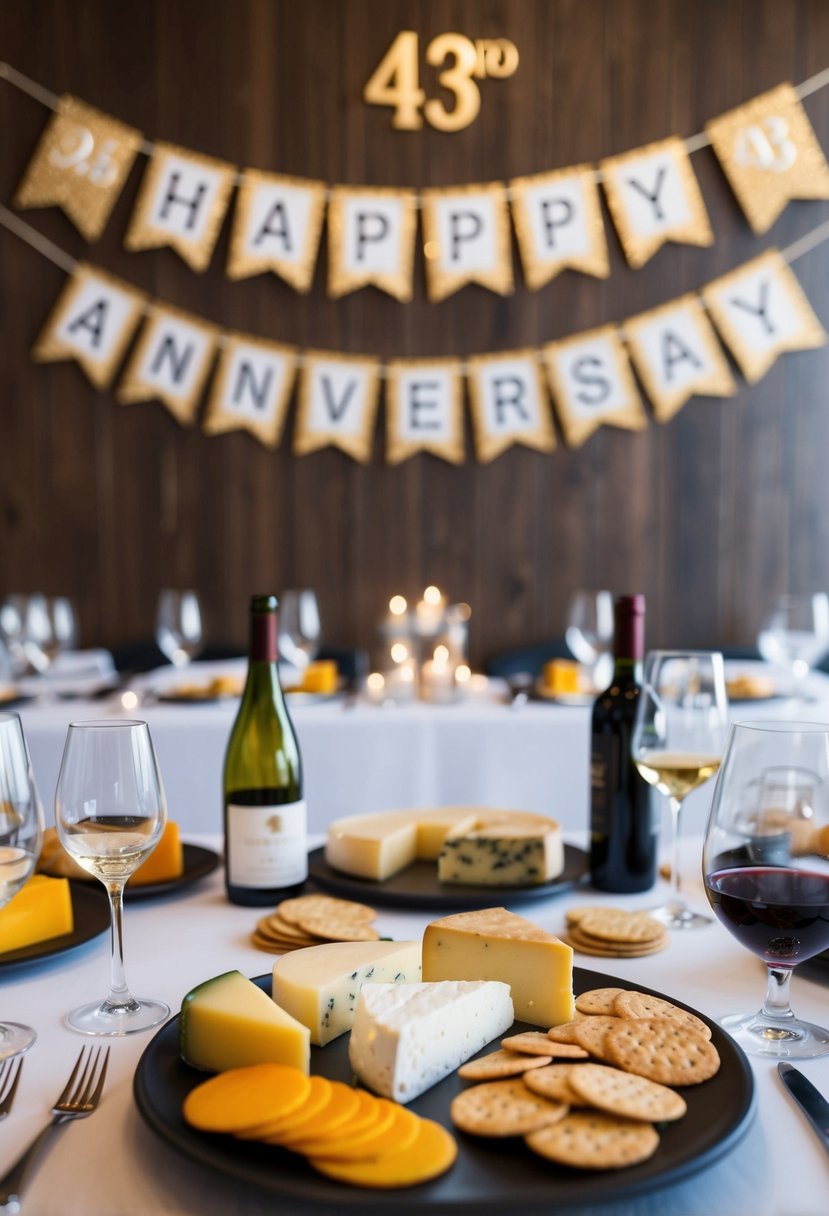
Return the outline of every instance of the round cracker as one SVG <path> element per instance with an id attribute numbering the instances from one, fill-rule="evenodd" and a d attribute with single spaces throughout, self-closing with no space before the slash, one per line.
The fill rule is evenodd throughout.
<path id="1" fill-rule="evenodd" d="M 575 1026 L 574 1033 L 577 1044 L 586 1050 L 592 1055 L 604 1060 L 608 1059 L 604 1044 L 606 1034 L 610 1028 L 616 1025 L 622 1019 L 609 1015 L 595 1015 L 586 1017 Z"/>
<path id="2" fill-rule="evenodd" d="M 336 942 L 345 941 L 376 941 L 380 939 L 380 933 L 365 921 L 356 921 L 341 920 L 335 915 L 302 913 L 301 928 L 320 939 Z"/>
<path id="3" fill-rule="evenodd" d="M 651 1124 L 631 1121 L 614 1115 L 591 1111 L 577 1111 L 569 1114 L 557 1123 L 527 1135 L 524 1140 L 534 1152 L 552 1161 L 580 1168 L 601 1170 L 630 1166 L 645 1160 L 654 1153 L 659 1143 L 659 1136 Z"/>
<path id="4" fill-rule="evenodd" d="M 645 1122 L 674 1121 L 686 1113 L 687 1105 L 684 1099 L 672 1089 L 635 1074 L 628 1073 L 606 1065 L 586 1064 L 573 1070 L 567 1082 L 585 1105 L 628 1118 Z"/>
<path id="5" fill-rule="evenodd" d="M 549 1056 L 553 1054 L 551 1041 L 546 1033 L 539 1031 L 527 1031 L 501 1039 L 501 1047 L 508 1051 L 539 1056 Z"/>
<path id="6" fill-rule="evenodd" d="M 667 934 L 656 943 L 638 948 L 629 948 L 621 951 L 608 943 L 597 945 L 590 939 L 585 939 L 572 931 L 566 935 L 562 934 L 560 939 L 571 946 L 576 952 L 591 956 L 609 958 L 617 957 L 622 958 L 631 958 L 644 957 L 659 952 L 667 947 L 670 939 Z"/>
<path id="7" fill-rule="evenodd" d="M 613 1003 L 616 996 L 621 994 L 626 989 L 611 987 L 607 987 L 589 990 L 578 995 L 575 1002 L 576 1010 L 585 1014 L 594 1015 L 614 1015 Z"/>
<path id="8" fill-rule="evenodd" d="M 543 1068 L 530 1071 L 522 1076 L 522 1082 L 530 1091 L 550 1099 L 572 1106 L 577 1106 L 581 1101 L 569 1083 L 569 1076 L 575 1066 L 571 1064 L 560 1064 L 554 1063 Z"/>
<path id="9" fill-rule="evenodd" d="M 540 1068 L 552 1062 L 552 1055 L 541 1056 L 535 1055 L 521 1055 L 509 1050 L 497 1050 L 487 1055 L 468 1061 L 458 1069 L 458 1075 L 464 1079 L 478 1081 L 515 1076 L 532 1069 Z"/>
<path id="10" fill-rule="evenodd" d="M 654 940 L 660 937 L 664 931 L 664 926 L 646 913 L 622 913 L 607 910 L 591 912 L 581 918 L 577 926 L 580 931 L 593 937 L 612 942 L 635 944 L 640 944 Z"/>
<path id="11" fill-rule="evenodd" d="M 256 930 L 263 936 L 273 936 L 285 940 L 297 940 L 306 941 L 310 938 L 307 933 L 296 926 L 282 920 L 277 916 L 262 917 L 257 923 Z"/>
<path id="12" fill-rule="evenodd" d="M 369 922 L 375 919 L 377 913 L 373 908 L 357 902 L 321 894 L 310 894 L 282 901 L 277 907 L 276 913 L 285 920 L 301 926 L 302 922 L 300 918 L 307 914 L 315 915 L 322 914 L 342 919 Z"/>
<path id="13" fill-rule="evenodd" d="M 499 1080 L 472 1087 L 455 1096 L 450 1107 L 450 1115 L 453 1122 L 460 1130 L 480 1136 L 499 1137 L 522 1135 L 549 1125 L 565 1117 L 568 1109 L 563 1103 L 553 1101 L 527 1089 L 520 1080 Z"/>
<path id="14" fill-rule="evenodd" d="M 565 916 L 566 924 L 571 927 L 578 925 L 585 915 L 595 912 L 603 912 L 610 911 L 619 912 L 624 910 L 618 909 L 609 909 L 601 905 L 584 905 L 584 906 L 572 908 L 566 912 Z"/>
<path id="15" fill-rule="evenodd" d="M 573 1027 L 586 1016 L 577 1012 L 575 1016 L 571 1021 L 565 1022 L 551 1028 L 547 1032 L 547 1036 L 553 1043 L 571 1044 L 575 1044 L 576 1040 L 573 1036 Z"/>
<path id="16" fill-rule="evenodd" d="M 697 1016 L 665 999 L 636 991 L 627 991 L 620 994 L 614 1005 L 614 1011 L 619 1017 L 632 1019 L 651 1018 L 668 1018 L 689 1029 L 694 1030 L 703 1035 L 706 1039 L 711 1039 L 711 1028 Z"/>
<path id="17" fill-rule="evenodd" d="M 699 1083 L 708 1079 L 718 1071 L 720 1064 L 718 1052 L 710 1040 L 668 1018 L 620 1019 L 615 1026 L 607 1030 L 604 1042 L 607 1060 L 625 1070 L 663 1084 L 684 1086 Z"/>

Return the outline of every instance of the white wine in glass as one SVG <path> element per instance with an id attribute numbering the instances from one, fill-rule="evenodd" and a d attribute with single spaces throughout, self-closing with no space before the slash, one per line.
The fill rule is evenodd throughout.
<path id="1" fill-rule="evenodd" d="M 162 834 L 167 817 L 165 797 L 147 724 L 139 721 L 113 720 L 73 723 L 69 727 L 56 793 L 56 826 L 62 845 L 78 864 L 103 883 L 110 899 L 112 925 L 111 989 L 103 1001 L 89 1003 L 71 1012 L 65 1020 L 71 1028 L 90 1035 L 121 1035 L 146 1030 L 166 1019 L 170 1010 L 162 1001 L 133 998 L 125 979 L 123 937 L 123 890 L 128 878 L 154 849 Z"/>

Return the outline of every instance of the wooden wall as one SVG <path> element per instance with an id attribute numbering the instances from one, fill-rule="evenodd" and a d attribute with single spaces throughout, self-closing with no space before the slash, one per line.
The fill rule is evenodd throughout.
<path id="1" fill-rule="evenodd" d="M 828 350 L 785 356 L 761 383 L 729 401 L 693 399 L 673 422 L 635 436 L 605 428 L 580 450 L 543 455 L 516 447 L 488 465 L 454 468 L 424 454 L 394 469 L 384 467 L 380 419 L 372 464 L 362 468 L 334 449 L 297 459 L 287 447 L 268 453 L 243 433 L 214 438 L 180 427 L 159 404 L 119 406 L 111 393 L 96 393 L 73 364 L 34 366 L 27 353 L 63 282 L 61 272 L 0 228 L 0 593 L 38 589 L 77 597 L 86 641 L 112 643 L 149 636 L 158 587 L 193 584 L 204 594 L 213 638 L 243 639 L 247 594 L 297 584 L 317 587 L 330 641 L 371 645 L 375 621 L 392 591 L 415 595 L 430 580 L 473 605 L 473 658 L 560 633 L 567 598 L 580 585 L 647 592 L 650 643 L 694 645 L 751 641 L 765 604 L 775 592 L 829 587 Z M 148 133 L 241 164 L 341 182 L 425 186 L 503 178 L 600 158 L 675 133 L 692 134 L 709 118 L 784 80 L 800 81 L 829 64 L 829 4 L 812 0 L 381 0 L 7 0 L 0 7 L 0 56 L 56 92 L 70 91 Z M 507 300 L 471 286 L 438 305 L 426 301 L 419 257 L 415 301 L 405 306 L 371 289 L 334 302 L 326 299 L 323 255 L 311 295 L 302 298 L 271 275 L 233 284 L 224 275 L 228 223 L 208 273 L 197 276 L 168 249 L 128 255 L 121 246 L 141 176 L 135 168 L 101 242 L 91 251 L 59 211 L 29 212 L 27 219 L 67 250 L 220 324 L 296 343 L 389 356 L 458 355 L 535 344 L 656 306 L 774 244 L 785 244 L 829 215 L 829 203 L 792 204 L 766 239 L 752 236 L 709 150 L 693 156 L 717 239 L 712 249 L 668 246 L 639 272 L 628 270 L 609 226 L 613 276 L 605 282 L 570 273 L 533 293 L 520 280 Z M 459 134 L 394 132 L 387 111 L 363 104 L 361 87 L 398 31 L 416 25 L 424 41 L 448 30 L 514 40 L 522 61 L 512 80 L 484 83 L 481 116 Z M 9 203 L 47 116 L 41 106 L 0 81 L 0 200 Z M 829 323 L 829 243 L 797 264 L 797 273 L 824 323 Z M 824 148 L 829 148 L 828 88 L 805 103 Z"/>

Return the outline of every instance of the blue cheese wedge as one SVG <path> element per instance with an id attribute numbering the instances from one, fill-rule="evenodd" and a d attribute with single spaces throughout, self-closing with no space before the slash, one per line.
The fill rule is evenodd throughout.
<path id="1" fill-rule="evenodd" d="M 493 886 L 527 886 L 541 884 L 554 878 L 563 870 L 564 856 L 561 829 L 556 821 L 537 814 L 505 811 L 484 811 L 472 821 L 457 825 L 447 833 L 438 860 L 438 877 L 441 882 Z"/>
<path id="2" fill-rule="evenodd" d="M 434 983 L 364 985 L 359 998 L 349 1046 L 349 1061 L 359 1079 L 374 1092 L 405 1105 L 437 1083 L 513 1025 L 514 1014 L 509 984 L 495 981 L 450 981 Z"/>
<path id="3" fill-rule="evenodd" d="M 346 942 L 320 945 L 294 951 L 279 958 L 273 968 L 273 1001 L 309 1029 L 312 1043 L 323 1046 L 351 1028 L 360 992 L 365 983 L 405 984 L 421 980 L 421 948 L 419 942 Z"/>

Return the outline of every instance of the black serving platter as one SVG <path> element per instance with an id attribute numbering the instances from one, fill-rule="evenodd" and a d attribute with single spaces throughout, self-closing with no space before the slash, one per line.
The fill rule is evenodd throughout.
<path id="1" fill-rule="evenodd" d="M 73 929 L 71 933 L 51 938 L 14 950 L 0 953 L 0 974 L 7 968 L 32 964 L 51 959 L 81 946 L 108 930 L 110 925 L 109 903 L 103 886 L 99 883 L 93 886 L 81 880 L 70 880 L 70 889 L 73 911 Z"/>

